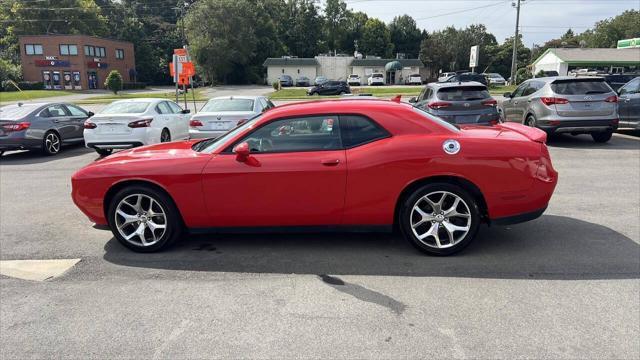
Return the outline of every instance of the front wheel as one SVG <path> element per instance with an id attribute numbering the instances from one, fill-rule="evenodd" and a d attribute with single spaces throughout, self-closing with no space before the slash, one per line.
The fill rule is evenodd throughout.
<path id="1" fill-rule="evenodd" d="M 153 188 L 144 186 L 132 186 L 120 190 L 112 199 L 109 205 L 108 216 L 108 222 L 112 232 L 120 243 L 130 249 L 137 252 L 154 252 L 160 250 L 176 240 L 181 235 L 182 227 L 178 211 L 172 200 L 165 194 Z"/>
<path id="2" fill-rule="evenodd" d="M 611 131 L 605 131 L 607 132 L 602 132 L 592 133 L 591 135 L 594 141 L 598 143 L 605 143 L 609 141 L 612 137 L 613 132 Z"/>
<path id="3" fill-rule="evenodd" d="M 433 255 L 449 255 L 460 251 L 472 241 L 478 230 L 480 222 L 479 208 L 476 200 L 467 191 L 456 185 L 445 183 L 436 183 L 426 185 L 416 190 L 404 200 L 400 213 L 400 227 L 404 235 L 410 242 L 414 246 L 425 253 Z"/>

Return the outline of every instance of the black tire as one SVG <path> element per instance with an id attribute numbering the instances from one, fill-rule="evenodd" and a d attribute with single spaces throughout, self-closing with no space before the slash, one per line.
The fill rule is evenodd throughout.
<path id="1" fill-rule="evenodd" d="M 612 131 L 607 131 L 605 132 L 601 132 L 591 133 L 591 135 L 594 141 L 598 143 L 605 143 L 609 141 L 612 137 L 613 133 Z"/>
<path id="2" fill-rule="evenodd" d="M 164 128 L 161 133 L 160 142 L 162 143 L 171 141 L 171 135 L 169 130 L 165 128 Z"/>
<path id="3" fill-rule="evenodd" d="M 113 153 L 113 149 L 105 149 L 95 148 L 94 150 L 101 156 L 107 156 Z"/>
<path id="4" fill-rule="evenodd" d="M 50 156 L 55 155 L 59 153 L 61 149 L 62 141 L 58 133 L 54 131 L 49 131 L 44 134 L 42 142 L 42 149 L 43 154 Z"/>
<path id="5" fill-rule="evenodd" d="M 504 123 L 506 121 L 505 117 L 504 112 L 503 110 L 499 108 L 498 110 L 499 120 L 500 123 Z"/>
<path id="6" fill-rule="evenodd" d="M 146 253 L 159 251 L 165 248 L 177 240 L 182 233 L 183 227 L 180 215 L 178 210 L 171 198 L 164 193 L 148 186 L 140 185 L 135 185 L 123 189 L 117 192 L 110 201 L 107 216 L 107 220 L 110 228 L 115 238 L 124 246 L 136 252 Z M 140 239 L 136 235 L 131 242 L 125 239 L 118 230 L 116 223 L 116 212 L 118 204 L 124 199 L 137 194 L 143 195 L 153 199 L 158 203 L 165 214 L 165 230 L 157 241 L 151 245 L 145 246 L 141 244 L 133 243 Z M 143 209 L 148 204 L 143 201 L 142 205 Z M 137 226 L 133 223 L 132 226 Z M 151 217 L 148 219 L 155 219 Z"/>
<path id="7" fill-rule="evenodd" d="M 404 199 L 401 205 L 399 216 L 399 226 L 405 238 L 415 247 L 419 250 L 430 255 L 444 256 L 453 254 L 462 250 L 475 238 L 481 221 L 478 201 L 465 190 L 459 186 L 447 183 L 432 183 L 421 187 L 415 190 Z M 417 237 L 412 228 L 412 215 L 413 207 L 427 195 L 439 192 L 445 192 L 458 196 L 467 206 L 470 223 L 464 224 L 469 226 L 468 232 L 460 239 L 451 246 L 443 242 L 444 248 L 437 248 L 434 239 L 433 244 L 429 244 L 430 240 L 426 237 L 424 242 Z M 438 225 L 437 235 L 447 234 L 444 225 Z M 453 197 L 448 197 L 442 205 L 446 208 L 451 207 L 446 201 L 452 201 Z M 432 227 L 427 220 L 425 226 Z M 450 237 L 447 237 L 447 242 L 450 242 Z M 458 209 L 463 209 L 459 204 Z M 453 225 L 453 220 L 449 220 Z M 461 219 L 455 219 L 456 222 Z"/>
<path id="8" fill-rule="evenodd" d="M 535 118 L 533 115 L 529 115 L 526 117 L 525 124 L 525 125 L 536 128 L 537 127 L 537 123 Z"/>
<path id="9" fill-rule="evenodd" d="M 347 93 L 345 91 L 341 91 L 340 94 L 340 95 L 344 95 Z"/>

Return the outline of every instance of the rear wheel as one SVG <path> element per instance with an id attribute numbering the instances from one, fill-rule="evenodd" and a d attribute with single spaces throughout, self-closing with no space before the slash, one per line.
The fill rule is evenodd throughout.
<path id="1" fill-rule="evenodd" d="M 119 191 L 112 199 L 109 205 L 108 216 L 108 222 L 113 234 L 120 243 L 132 250 L 138 252 L 152 252 L 160 250 L 176 240 L 180 235 L 182 227 L 178 211 L 173 202 L 167 195 L 153 188 L 144 186 L 132 186 Z"/>
<path id="2" fill-rule="evenodd" d="M 532 115 L 528 115 L 525 121 L 525 125 L 532 127 L 537 127 L 537 125 L 535 117 Z"/>
<path id="3" fill-rule="evenodd" d="M 58 134 L 54 131 L 50 131 L 44 134 L 42 149 L 43 153 L 50 156 L 55 155 L 60 152 L 61 146 L 61 140 Z"/>
<path id="4" fill-rule="evenodd" d="M 400 213 L 400 227 L 404 235 L 413 246 L 426 253 L 433 255 L 449 255 L 460 251 L 472 241 L 478 230 L 480 222 L 479 210 L 477 202 L 468 192 L 458 186 L 446 183 L 435 183 L 426 185 L 416 190 L 404 200 Z"/>
<path id="5" fill-rule="evenodd" d="M 607 132 L 602 132 L 592 133 L 591 135 L 594 141 L 598 143 L 605 143 L 609 141 L 612 137 L 613 132 L 611 131 L 605 131 Z"/>
<path id="6" fill-rule="evenodd" d="M 111 154 L 112 154 L 113 149 L 105 149 L 95 148 L 95 151 L 101 156 L 107 156 Z"/>
<path id="7" fill-rule="evenodd" d="M 163 128 L 161 135 L 160 142 L 164 143 L 165 142 L 170 142 L 171 140 L 171 136 L 169 130 L 165 128 L 164 130 Z"/>

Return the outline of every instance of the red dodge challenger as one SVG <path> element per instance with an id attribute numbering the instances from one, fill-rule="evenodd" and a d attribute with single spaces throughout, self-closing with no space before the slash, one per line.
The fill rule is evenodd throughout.
<path id="1" fill-rule="evenodd" d="M 428 254 L 445 255 L 459 251 L 473 240 L 481 223 L 510 224 L 536 219 L 545 210 L 555 187 L 558 175 L 552 166 L 543 131 L 515 123 L 458 128 L 407 104 L 381 100 L 332 100 L 286 105 L 271 109 L 247 121 L 240 121 L 237 127 L 219 138 L 165 143 L 123 151 L 92 163 L 72 176 L 72 196 L 76 205 L 97 225 L 108 226 L 121 243 L 134 251 L 147 252 L 160 250 L 177 239 L 182 232 L 294 231 L 390 231 L 396 226 L 414 246 Z"/>

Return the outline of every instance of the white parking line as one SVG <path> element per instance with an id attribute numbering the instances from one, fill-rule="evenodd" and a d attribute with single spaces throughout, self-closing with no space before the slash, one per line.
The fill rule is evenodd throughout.
<path id="1" fill-rule="evenodd" d="M 53 259 L 51 260 L 8 260 L 0 261 L 0 274 L 7 276 L 25 280 L 38 281 L 43 281 L 60 276 L 80 261 L 82 259 Z"/>

